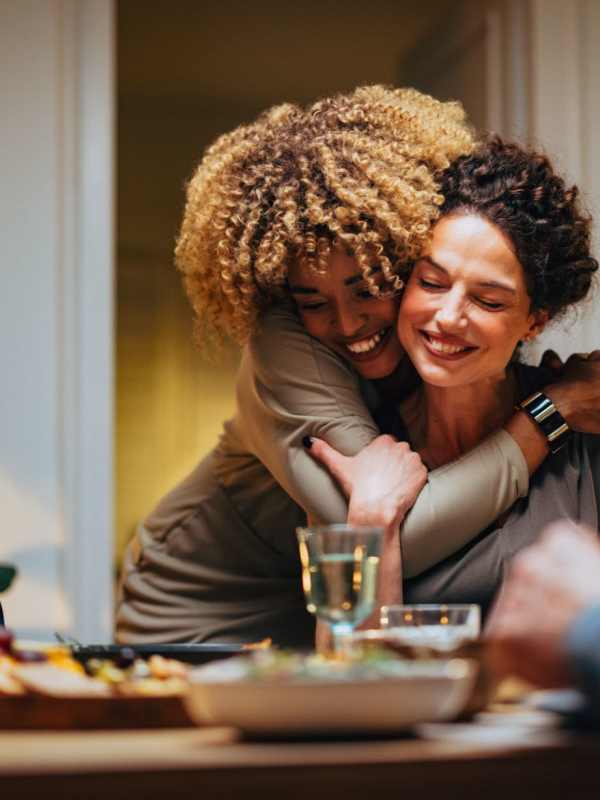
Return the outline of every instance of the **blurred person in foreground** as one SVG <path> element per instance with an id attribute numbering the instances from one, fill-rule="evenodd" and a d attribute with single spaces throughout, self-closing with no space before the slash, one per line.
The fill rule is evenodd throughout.
<path id="1" fill-rule="evenodd" d="M 492 649 L 495 668 L 501 673 L 516 675 L 547 689 L 575 685 L 584 692 L 589 701 L 589 710 L 596 720 L 600 720 L 600 545 L 596 531 L 568 520 L 561 520 L 547 526 L 536 542 L 518 554 L 511 564 L 504 584 L 490 618 L 486 633 Z"/>

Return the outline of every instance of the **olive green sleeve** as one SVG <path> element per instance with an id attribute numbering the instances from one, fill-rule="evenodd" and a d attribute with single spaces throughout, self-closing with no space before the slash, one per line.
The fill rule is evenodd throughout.
<path id="1" fill-rule="evenodd" d="M 465 545 L 505 511 L 520 497 L 527 495 L 529 486 L 528 468 L 522 452 L 513 438 L 501 428 L 459 459 L 429 473 L 427 483 L 405 519 L 402 532 L 403 571 L 407 578 L 415 576 L 452 554 Z"/>
<path id="2" fill-rule="evenodd" d="M 344 455 L 354 455 L 380 434 L 360 390 L 359 376 L 341 358 L 307 334 L 291 309 L 281 307 L 270 311 L 244 352 L 237 388 L 243 434 L 249 448 L 263 463 L 275 479 L 313 520 L 324 523 L 345 521 L 348 503 L 334 480 L 305 450 L 301 440 L 307 435 L 322 438 Z M 528 490 L 528 471 L 521 450 L 509 434 L 501 429 L 459 460 L 430 473 L 428 481 L 404 523 L 402 541 L 404 571 L 407 577 L 418 574 L 461 548 Z"/>
<path id="3" fill-rule="evenodd" d="M 264 318 L 260 329 L 245 348 L 237 383 L 238 414 L 241 434 L 249 451 L 259 458 L 280 485 L 316 523 L 344 522 L 347 514 L 347 501 L 338 486 L 325 469 L 311 457 L 302 444 L 303 436 L 314 436 L 325 439 L 337 450 L 346 455 L 354 455 L 376 437 L 379 432 L 362 397 L 358 376 L 340 357 L 307 334 L 293 311 L 285 307 L 271 310 Z"/>

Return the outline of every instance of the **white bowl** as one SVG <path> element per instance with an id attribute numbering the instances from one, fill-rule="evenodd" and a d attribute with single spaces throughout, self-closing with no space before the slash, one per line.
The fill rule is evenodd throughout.
<path id="1" fill-rule="evenodd" d="M 447 720 L 457 716 L 465 706 L 469 698 L 476 678 L 477 663 L 463 659 L 427 662 L 403 662 L 401 676 L 369 680 L 308 680 L 302 682 L 291 680 L 240 679 L 236 658 L 219 665 L 211 665 L 211 672 L 197 672 L 185 701 L 190 716 L 199 724 L 226 725 L 260 733 L 337 732 L 361 731 L 366 732 L 399 731 L 420 722 Z"/>

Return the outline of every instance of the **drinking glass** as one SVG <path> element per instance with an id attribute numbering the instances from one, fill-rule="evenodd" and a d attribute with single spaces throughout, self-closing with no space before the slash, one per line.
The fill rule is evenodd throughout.
<path id="1" fill-rule="evenodd" d="M 463 643 L 477 638 L 480 631 L 480 607 L 474 604 L 424 605 L 398 605 L 382 606 L 380 614 L 380 626 L 385 630 L 388 637 L 402 644 L 431 647 L 440 650 L 451 650 Z"/>
<path id="2" fill-rule="evenodd" d="M 341 637 L 351 634 L 355 626 L 366 620 L 376 606 L 378 574 L 383 528 L 365 527 L 342 524 L 297 528 L 297 532 L 302 568 L 302 581 L 308 611 L 330 624 L 334 638 L 334 647 L 338 649 Z"/>

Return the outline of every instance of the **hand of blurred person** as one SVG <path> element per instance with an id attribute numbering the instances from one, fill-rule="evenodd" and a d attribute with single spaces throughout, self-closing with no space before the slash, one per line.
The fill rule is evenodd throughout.
<path id="1" fill-rule="evenodd" d="M 489 644 L 494 667 L 499 673 L 517 675 L 539 686 L 548 687 L 567 686 L 572 680 L 566 637 L 578 615 L 589 606 L 600 603 L 600 546 L 597 533 L 566 520 L 549 525 L 534 544 L 517 555 L 513 561 L 488 623 L 485 634 Z"/>
<path id="2" fill-rule="evenodd" d="M 600 433 L 600 349 L 587 354 L 573 354 L 563 365 L 558 355 L 549 350 L 544 353 L 541 364 L 552 369 L 557 380 L 543 389 L 573 430 L 589 433 Z"/>

